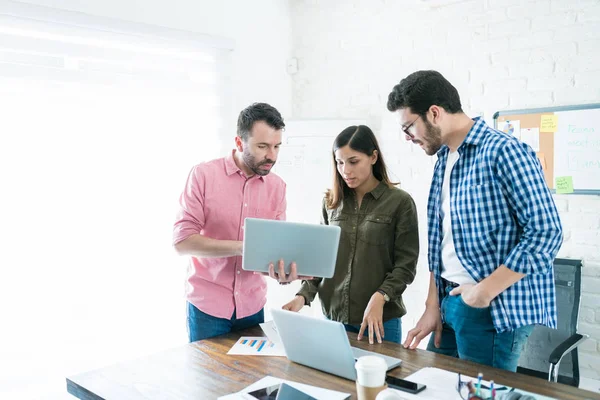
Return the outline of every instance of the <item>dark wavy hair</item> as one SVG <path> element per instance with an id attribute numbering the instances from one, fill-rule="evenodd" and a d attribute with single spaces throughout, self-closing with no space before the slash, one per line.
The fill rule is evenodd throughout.
<path id="1" fill-rule="evenodd" d="M 387 107 L 389 111 L 393 112 L 399 109 L 405 108 L 409 108 L 411 112 L 420 116 L 426 121 L 426 113 L 433 104 L 443 108 L 447 112 L 451 114 L 462 112 L 461 102 L 457 89 L 437 71 L 429 70 L 421 70 L 413 73 L 401 80 L 399 84 L 395 85 L 388 97 Z"/>
<path id="2" fill-rule="evenodd" d="M 237 135 L 246 143 L 255 122 L 263 121 L 273 128 L 277 130 L 285 128 L 285 124 L 281 115 L 277 109 L 266 103 L 254 103 L 240 112 L 237 123 Z"/>
<path id="3" fill-rule="evenodd" d="M 335 138 L 332 149 L 333 171 L 333 187 L 326 192 L 326 208 L 333 209 L 337 208 L 344 198 L 344 191 L 349 189 L 337 169 L 337 164 L 335 158 L 335 151 L 347 145 L 352 149 L 370 156 L 371 156 L 376 149 L 378 155 L 376 163 L 373 166 L 373 174 L 375 178 L 391 187 L 398 184 L 391 182 L 388 176 L 387 169 L 383 156 L 376 138 L 374 134 L 370 128 L 364 125 L 350 126 L 345 129 Z"/>

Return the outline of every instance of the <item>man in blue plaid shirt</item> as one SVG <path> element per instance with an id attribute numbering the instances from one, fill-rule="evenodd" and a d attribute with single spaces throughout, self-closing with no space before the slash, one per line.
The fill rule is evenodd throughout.
<path id="1" fill-rule="evenodd" d="M 521 351 L 535 324 L 556 328 L 556 313 L 553 262 L 562 242 L 562 227 L 552 196 L 545 182 L 542 170 L 534 151 L 511 135 L 495 130 L 479 118 L 470 119 L 462 110 L 459 95 L 455 87 L 436 71 L 418 71 L 408 76 L 395 86 L 388 99 L 388 110 L 397 113 L 406 138 L 419 146 L 429 155 L 437 155 L 428 204 L 428 225 L 430 284 L 425 313 L 407 336 L 404 346 L 414 349 L 424 337 L 433 332 L 428 350 L 508 370 L 515 371 Z"/>

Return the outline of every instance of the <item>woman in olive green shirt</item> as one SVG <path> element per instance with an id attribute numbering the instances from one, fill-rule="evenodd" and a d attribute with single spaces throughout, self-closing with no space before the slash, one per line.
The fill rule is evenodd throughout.
<path id="1" fill-rule="evenodd" d="M 408 193 L 396 187 L 389 180 L 385 164 L 375 136 L 367 126 L 349 126 L 337 136 L 333 145 L 333 162 L 336 169 L 332 189 L 328 190 L 323 202 L 322 223 L 341 226 L 341 235 L 334 276 L 330 278 L 303 281 L 302 287 L 294 299 L 282 308 L 297 312 L 305 305 L 309 305 L 318 292 L 325 317 L 345 324 L 346 330 L 358 333 L 358 340 L 367 330 L 370 343 L 385 340 L 401 343 L 401 318 L 406 312 L 401 295 L 415 277 L 419 248 L 417 211 L 413 200 Z"/>

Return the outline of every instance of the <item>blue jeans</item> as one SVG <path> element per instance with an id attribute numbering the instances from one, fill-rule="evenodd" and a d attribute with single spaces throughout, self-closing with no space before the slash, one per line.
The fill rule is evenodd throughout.
<path id="1" fill-rule="evenodd" d="M 527 340 L 533 329 L 533 325 L 524 326 L 514 330 L 497 333 L 493 324 L 490 308 L 475 308 L 467 305 L 460 295 L 456 296 L 448 296 L 453 287 L 447 286 L 445 290 L 446 295 L 442 301 L 441 306 L 442 317 L 444 321 L 440 347 L 436 348 L 434 344 L 435 332 L 431 337 L 426 350 L 491 366 L 497 368 L 512 371 L 516 371 L 521 352 Z"/>
<path id="2" fill-rule="evenodd" d="M 396 343 L 401 343 L 402 337 L 401 318 L 394 318 L 387 321 L 383 323 L 384 329 L 384 336 L 383 340 Z M 360 332 L 360 325 L 352 325 L 344 324 L 346 331 L 356 333 Z M 363 333 L 364 337 L 368 338 L 368 326 Z M 377 340 L 376 336 L 374 336 L 374 342 L 378 341 Z"/>
<path id="3" fill-rule="evenodd" d="M 259 324 L 264 322 L 264 309 L 253 315 L 241 319 L 237 319 L 235 309 L 231 319 L 220 318 L 209 315 L 201 311 L 195 306 L 188 302 L 187 311 L 187 320 L 189 341 L 192 342 L 228 333 L 234 331 L 242 330 Z"/>

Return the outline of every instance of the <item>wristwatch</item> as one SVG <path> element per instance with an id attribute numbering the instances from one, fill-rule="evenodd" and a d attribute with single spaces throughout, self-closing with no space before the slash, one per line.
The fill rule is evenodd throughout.
<path id="1" fill-rule="evenodd" d="M 390 298 L 387 293 L 386 294 L 383 290 L 379 289 L 376 291 L 383 295 L 385 302 L 389 302 L 390 300 Z"/>

